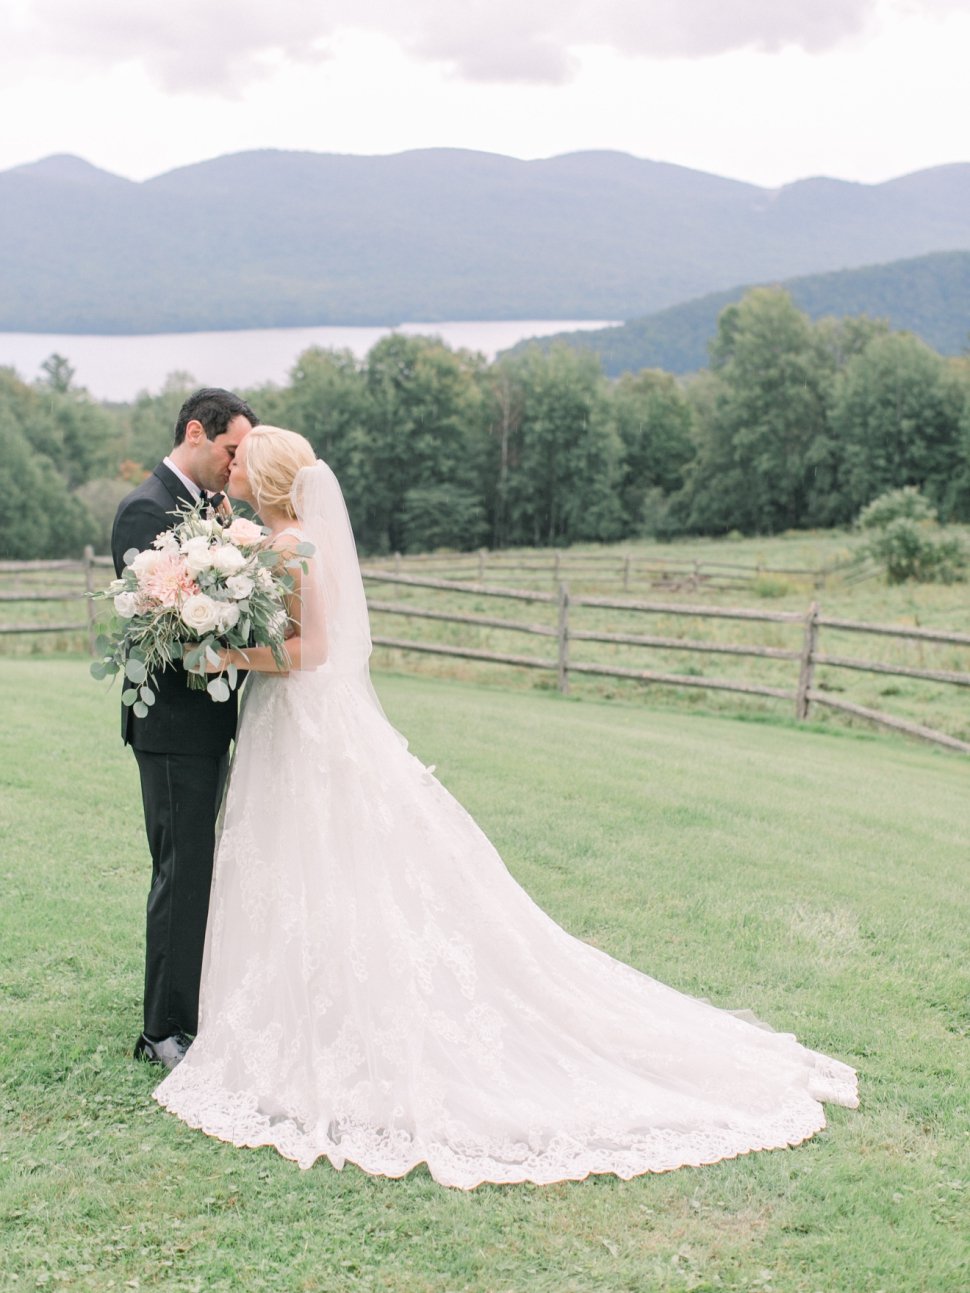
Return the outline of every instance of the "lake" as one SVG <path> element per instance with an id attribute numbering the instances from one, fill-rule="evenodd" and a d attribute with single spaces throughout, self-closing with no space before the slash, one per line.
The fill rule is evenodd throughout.
<path id="1" fill-rule="evenodd" d="M 360 358 L 382 337 L 393 331 L 411 335 L 438 335 L 451 347 L 480 351 L 490 359 L 523 338 L 545 336 L 562 331 L 610 327 L 610 321 L 527 321 L 468 321 L 372 326 L 323 326 L 124 336 L 15 333 L 0 333 L 0 366 L 12 367 L 28 382 L 40 376 L 40 364 L 54 352 L 66 357 L 75 371 L 74 382 L 100 400 L 131 401 L 140 391 L 158 392 L 169 374 L 179 371 L 190 374 L 194 384 L 239 388 L 268 383 L 285 384 L 297 356 L 311 346 L 349 349 Z"/>

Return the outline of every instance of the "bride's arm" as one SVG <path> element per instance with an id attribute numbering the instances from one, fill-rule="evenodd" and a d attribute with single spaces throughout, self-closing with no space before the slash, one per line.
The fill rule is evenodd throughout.
<path id="1" fill-rule="evenodd" d="M 283 674 L 319 663 L 326 657 L 305 644 L 302 634 L 304 613 L 303 600 L 303 570 L 300 564 L 296 564 L 290 569 L 294 579 L 294 589 L 286 596 L 286 607 L 289 621 L 284 646 L 286 661 L 281 668 L 270 646 L 242 648 L 221 648 L 219 652 L 219 664 L 207 664 L 207 673 L 223 673 L 231 664 L 242 670 Z"/>

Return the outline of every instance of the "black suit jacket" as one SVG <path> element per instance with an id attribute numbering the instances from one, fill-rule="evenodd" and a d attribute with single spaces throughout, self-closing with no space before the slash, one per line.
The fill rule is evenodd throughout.
<path id="1" fill-rule="evenodd" d="M 235 733 L 237 714 L 237 696 L 234 690 L 226 703 L 214 703 L 205 692 L 189 689 L 183 667 L 179 664 L 157 675 L 156 700 L 145 718 L 137 718 L 129 707 L 122 706 L 122 739 L 134 748 L 155 753 L 192 753 L 208 755 L 224 755 Z M 157 535 L 177 524 L 176 508 L 193 506 L 194 500 L 178 476 L 163 464 L 159 464 L 150 476 L 121 501 L 115 518 L 111 539 L 112 555 L 116 572 L 120 576 L 124 566 L 124 554 L 130 549 L 148 549 Z"/>

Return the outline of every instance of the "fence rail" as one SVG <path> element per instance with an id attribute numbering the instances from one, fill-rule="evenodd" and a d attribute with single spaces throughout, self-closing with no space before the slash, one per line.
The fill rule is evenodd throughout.
<path id="1" fill-rule="evenodd" d="M 610 677 L 681 688 L 696 688 L 767 697 L 792 703 L 797 719 L 806 720 L 813 705 L 833 709 L 968 754 L 970 743 L 936 729 L 834 696 L 814 685 L 817 667 L 918 679 L 961 689 L 970 687 L 970 670 L 933 669 L 838 654 L 818 648 L 822 630 L 970 648 L 970 633 L 861 622 L 822 614 L 816 601 L 804 612 L 727 607 L 571 593 L 564 581 L 553 592 L 406 573 L 367 565 L 361 570 L 366 583 L 534 605 L 554 611 L 554 624 L 446 609 L 367 596 L 372 614 L 506 631 L 555 642 L 555 655 L 530 655 L 492 650 L 460 643 L 426 641 L 374 633 L 374 645 L 400 651 L 466 659 L 556 673 L 558 689 L 568 693 L 571 676 Z M 791 686 L 777 686 L 758 681 L 696 676 L 575 658 L 574 645 L 588 643 L 710 655 L 716 657 L 740 656 L 796 664 L 798 673 Z M 688 637 L 576 627 L 575 612 L 581 608 L 698 619 L 802 626 L 802 640 L 799 649 L 756 643 L 706 641 Z M 112 567 L 110 557 L 97 557 L 89 547 L 82 561 L 0 562 L 0 576 L 72 572 L 83 576 L 83 587 L 24 588 L 0 592 L 2 605 L 86 601 L 84 621 L 0 625 L 0 634 L 86 633 L 93 650 L 97 611 L 87 594 L 93 590 L 96 569 Z M 607 555 L 587 554 L 583 560 L 606 562 Z"/>
<path id="2" fill-rule="evenodd" d="M 363 571 L 365 582 L 558 605 L 557 627 L 506 620 L 501 617 L 438 610 L 368 597 L 370 610 L 391 615 L 505 629 L 557 640 L 557 659 L 507 654 L 458 644 L 429 642 L 375 634 L 374 645 L 400 650 L 500 663 L 556 672 L 559 689 L 568 693 L 570 675 L 624 678 L 659 685 L 705 689 L 768 697 L 792 703 L 798 720 L 808 719 L 812 705 L 831 708 L 970 755 L 970 744 L 944 732 L 833 696 L 814 686 L 816 666 L 911 678 L 961 687 L 970 687 L 970 671 L 928 669 L 819 651 L 819 634 L 822 629 L 928 642 L 970 648 L 970 634 L 869 623 L 821 615 L 816 601 L 804 612 L 725 607 L 572 594 L 561 584 L 558 595 L 367 568 Z M 724 656 L 740 656 L 798 663 L 798 677 L 790 688 L 723 678 L 701 677 L 574 659 L 571 649 L 573 643 L 600 643 Z M 700 641 L 696 639 L 571 627 L 571 612 L 583 607 L 640 614 L 802 626 L 802 644 L 798 650 L 762 644 Z"/>
<path id="3" fill-rule="evenodd" d="M 397 552 L 389 559 L 394 574 L 434 567 L 463 575 L 473 573 L 480 584 L 494 572 L 502 573 L 514 572 L 548 580 L 554 587 L 571 577 L 594 573 L 597 582 L 619 581 L 625 593 L 635 585 L 697 588 L 702 587 L 725 589 L 744 588 L 762 577 L 791 576 L 811 581 L 816 588 L 823 588 L 831 575 L 842 570 L 848 563 L 842 562 L 814 567 L 773 566 L 762 563 L 749 564 L 701 558 L 669 559 L 648 558 L 633 552 L 586 553 L 563 549 L 547 549 L 540 553 L 523 554 L 484 549 L 469 553 L 444 552 L 403 556 Z M 367 568 L 385 568 L 386 564 L 370 562 Z"/>

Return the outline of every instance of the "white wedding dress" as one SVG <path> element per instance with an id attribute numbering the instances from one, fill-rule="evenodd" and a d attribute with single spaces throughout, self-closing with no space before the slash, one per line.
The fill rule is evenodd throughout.
<path id="1" fill-rule="evenodd" d="M 410 752 L 381 711 L 367 679 L 367 615 L 349 526 L 333 473 L 318 463 L 294 491 L 303 530 L 319 550 L 313 562 L 329 614 L 330 653 L 327 666 L 287 676 L 251 675 L 245 688 L 240 731 L 218 844 L 203 973 L 199 1034 L 181 1064 L 156 1089 L 159 1102 L 192 1126 L 239 1146 L 272 1146 L 305 1168 L 324 1156 L 337 1168 L 350 1161 L 369 1173 L 400 1177 L 422 1162 L 443 1185 L 469 1189 L 483 1182 L 551 1182 L 610 1172 L 624 1178 L 797 1144 L 826 1125 L 820 1101 L 856 1106 L 856 1075 L 850 1067 L 800 1046 L 795 1040 L 683 995 L 570 936 L 531 902 L 470 816 Z"/>

